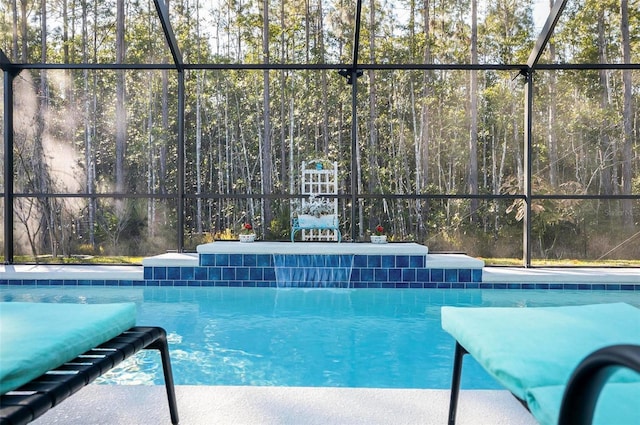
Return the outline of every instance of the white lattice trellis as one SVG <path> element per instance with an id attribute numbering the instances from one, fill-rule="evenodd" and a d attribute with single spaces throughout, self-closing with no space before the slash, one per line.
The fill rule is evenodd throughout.
<path id="1" fill-rule="evenodd" d="M 302 173 L 301 178 L 301 194 L 306 195 L 320 196 L 327 195 L 338 195 L 338 167 L 337 162 L 328 163 L 327 161 L 317 160 L 303 161 L 301 168 Z M 339 236 L 338 230 L 332 229 L 303 229 L 301 232 L 301 237 L 303 241 L 339 241 Z M 338 204 L 336 196 L 327 200 L 333 207 L 333 212 L 337 223 L 338 208 Z M 302 204 L 303 208 L 309 200 L 303 198 Z M 326 166 L 330 163 L 330 167 Z"/>

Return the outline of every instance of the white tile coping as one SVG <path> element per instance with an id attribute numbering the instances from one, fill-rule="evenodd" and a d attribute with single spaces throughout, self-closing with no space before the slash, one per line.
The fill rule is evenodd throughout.
<path id="1" fill-rule="evenodd" d="M 197 246 L 197 252 L 201 254 L 296 254 L 304 255 L 319 254 L 338 254 L 387 255 L 427 255 L 429 250 L 426 246 L 415 243 L 389 243 L 383 244 L 361 243 L 313 242 L 262 242 L 244 243 L 232 241 L 218 241 Z"/>

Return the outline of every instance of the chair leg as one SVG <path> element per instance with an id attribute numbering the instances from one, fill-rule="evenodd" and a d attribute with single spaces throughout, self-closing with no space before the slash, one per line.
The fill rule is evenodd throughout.
<path id="1" fill-rule="evenodd" d="M 448 421 L 448 425 L 455 425 L 459 392 L 460 388 L 460 381 L 462 369 L 463 356 L 469 352 L 456 341 L 452 379 L 450 401 Z"/>
<path id="2" fill-rule="evenodd" d="M 157 349 L 160 352 L 163 369 L 164 378 L 168 401 L 171 419 L 173 425 L 177 425 L 179 421 L 173 376 L 171 367 L 169 349 L 166 335 L 163 331 L 163 335 L 154 342 L 149 348 Z"/>

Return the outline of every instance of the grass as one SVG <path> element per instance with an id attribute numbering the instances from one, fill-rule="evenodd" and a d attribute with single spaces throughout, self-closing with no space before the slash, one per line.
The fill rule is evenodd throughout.
<path id="1" fill-rule="evenodd" d="M 550 260 L 544 260 L 539 259 L 535 260 L 532 260 L 531 265 L 535 267 L 640 267 L 640 260 L 580 260 L 574 259 Z M 514 258 L 481 258 L 487 266 L 523 266 L 523 260 Z"/>

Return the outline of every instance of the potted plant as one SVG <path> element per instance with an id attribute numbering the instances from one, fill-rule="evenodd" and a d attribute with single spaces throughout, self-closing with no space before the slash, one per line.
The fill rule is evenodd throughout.
<path id="1" fill-rule="evenodd" d="M 387 237 L 384 233 L 384 229 L 382 225 L 377 225 L 374 230 L 374 234 L 370 236 L 371 242 L 374 243 L 378 244 L 387 243 Z"/>
<path id="2" fill-rule="evenodd" d="M 252 226 L 250 223 L 245 223 L 242 230 L 241 231 L 239 236 L 240 242 L 245 243 L 254 242 L 256 236 Z"/>
<path id="3" fill-rule="evenodd" d="M 314 195 L 310 195 L 307 201 L 304 201 L 297 210 L 297 214 L 298 222 L 301 227 L 311 227 L 316 226 L 321 227 L 325 227 L 334 225 L 335 215 L 335 211 L 333 203 L 324 198 L 319 198 Z"/>

